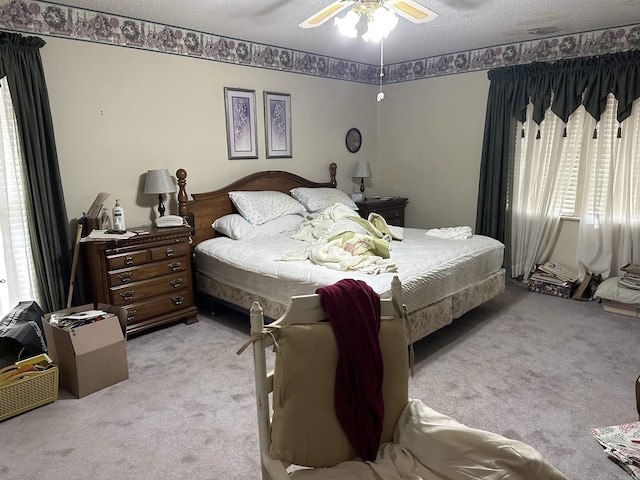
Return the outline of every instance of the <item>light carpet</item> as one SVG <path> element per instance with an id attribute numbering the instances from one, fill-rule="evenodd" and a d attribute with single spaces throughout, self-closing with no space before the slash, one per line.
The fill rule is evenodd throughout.
<path id="1" fill-rule="evenodd" d="M 127 345 L 130 379 L 78 400 L 63 391 L 55 402 L 0 423 L 0 478 L 4 480 L 45 479 L 260 479 L 251 350 L 238 357 L 235 352 L 248 337 L 248 317 L 231 311 L 213 318 L 201 312 L 198 324 L 177 324 L 130 339 Z M 410 380 L 410 396 L 472 427 L 490 430 L 531 444 L 569 478 L 575 480 L 592 479 L 623 480 L 631 477 L 609 459 L 589 433 L 590 428 L 637 421 L 633 383 L 640 372 L 640 319 L 605 313 L 597 302 L 577 302 L 529 292 L 520 286 L 508 284 L 505 293 L 416 344 L 415 376 Z"/>

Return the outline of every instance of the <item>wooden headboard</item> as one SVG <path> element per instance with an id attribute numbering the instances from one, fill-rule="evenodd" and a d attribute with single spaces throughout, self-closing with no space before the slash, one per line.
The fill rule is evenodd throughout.
<path id="1" fill-rule="evenodd" d="M 191 194 L 193 200 L 189 200 L 186 190 L 187 171 L 183 169 L 177 170 L 176 175 L 178 179 L 178 214 L 186 219 L 195 230 L 192 238 L 194 246 L 204 240 L 215 237 L 216 233 L 211 226 L 214 220 L 230 213 L 237 213 L 228 195 L 229 191 L 277 191 L 289 194 L 290 190 L 296 187 L 327 187 L 336 188 L 337 184 L 336 179 L 337 164 L 331 163 L 329 167 L 330 181 L 326 183 L 315 182 L 285 171 L 263 171 L 254 173 L 244 177 L 222 188 L 210 192 Z"/>

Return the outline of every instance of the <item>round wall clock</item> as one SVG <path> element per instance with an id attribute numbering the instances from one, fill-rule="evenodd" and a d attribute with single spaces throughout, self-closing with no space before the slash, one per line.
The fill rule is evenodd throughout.
<path id="1" fill-rule="evenodd" d="M 348 150 L 352 153 L 356 153 L 360 149 L 362 141 L 362 137 L 360 131 L 356 128 L 351 128 L 346 135 L 346 146 Z"/>

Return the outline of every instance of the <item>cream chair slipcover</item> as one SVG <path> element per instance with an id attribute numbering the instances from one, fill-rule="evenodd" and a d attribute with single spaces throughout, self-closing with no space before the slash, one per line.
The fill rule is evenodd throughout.
<path id="1" fill-rule="evenodd" d="M 318 294 L 293 297 L 285 314 L 275 322 L 265 326 L 261 307 L 256 302 L 251 309 L 251 327 L 254 356 L 259 439 L 263 479 L 284 480 L 291 478 L 301 480 L 477 480 L 566 480 L 564 476 L 545 460 L 538 451 L 526 444 L 497 434 L 468 427 L 426 406 L 419 400 L 408 399 L 408 355 L 402 311 L 398 299 L 381 300 L 381 319 L 379 338 L 384 368 L 383 393 L 385 412 L 381 442 L 376 461 L 364 462 L 357 458 L 336 417 L 334 405 L 334 382 L 338 353 L 335 337 L 320 302 Z M 275 352 L 274 372 L 267 373 L 266 349 L 272 346 Z"/>

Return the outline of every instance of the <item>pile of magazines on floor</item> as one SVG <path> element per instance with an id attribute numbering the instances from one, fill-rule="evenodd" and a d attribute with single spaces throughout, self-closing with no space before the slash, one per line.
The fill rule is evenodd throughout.
<path id="1" fill-rule="evenodd" d="M 594 437 L 602 446 L 609 457 L 617 463 L 623 468 L 636 480 L 640 480 L 640 422 L 591 429 L 591 432 Z"/>
<path id="2" fill-rule="evenodd" d="M 558 263 L 548 261 L 543 264 L 538 266 L 535 271 L 531 276 L 532 279 L 540 282 L 570 288 L 578 278 L 577 272 Z"/>

